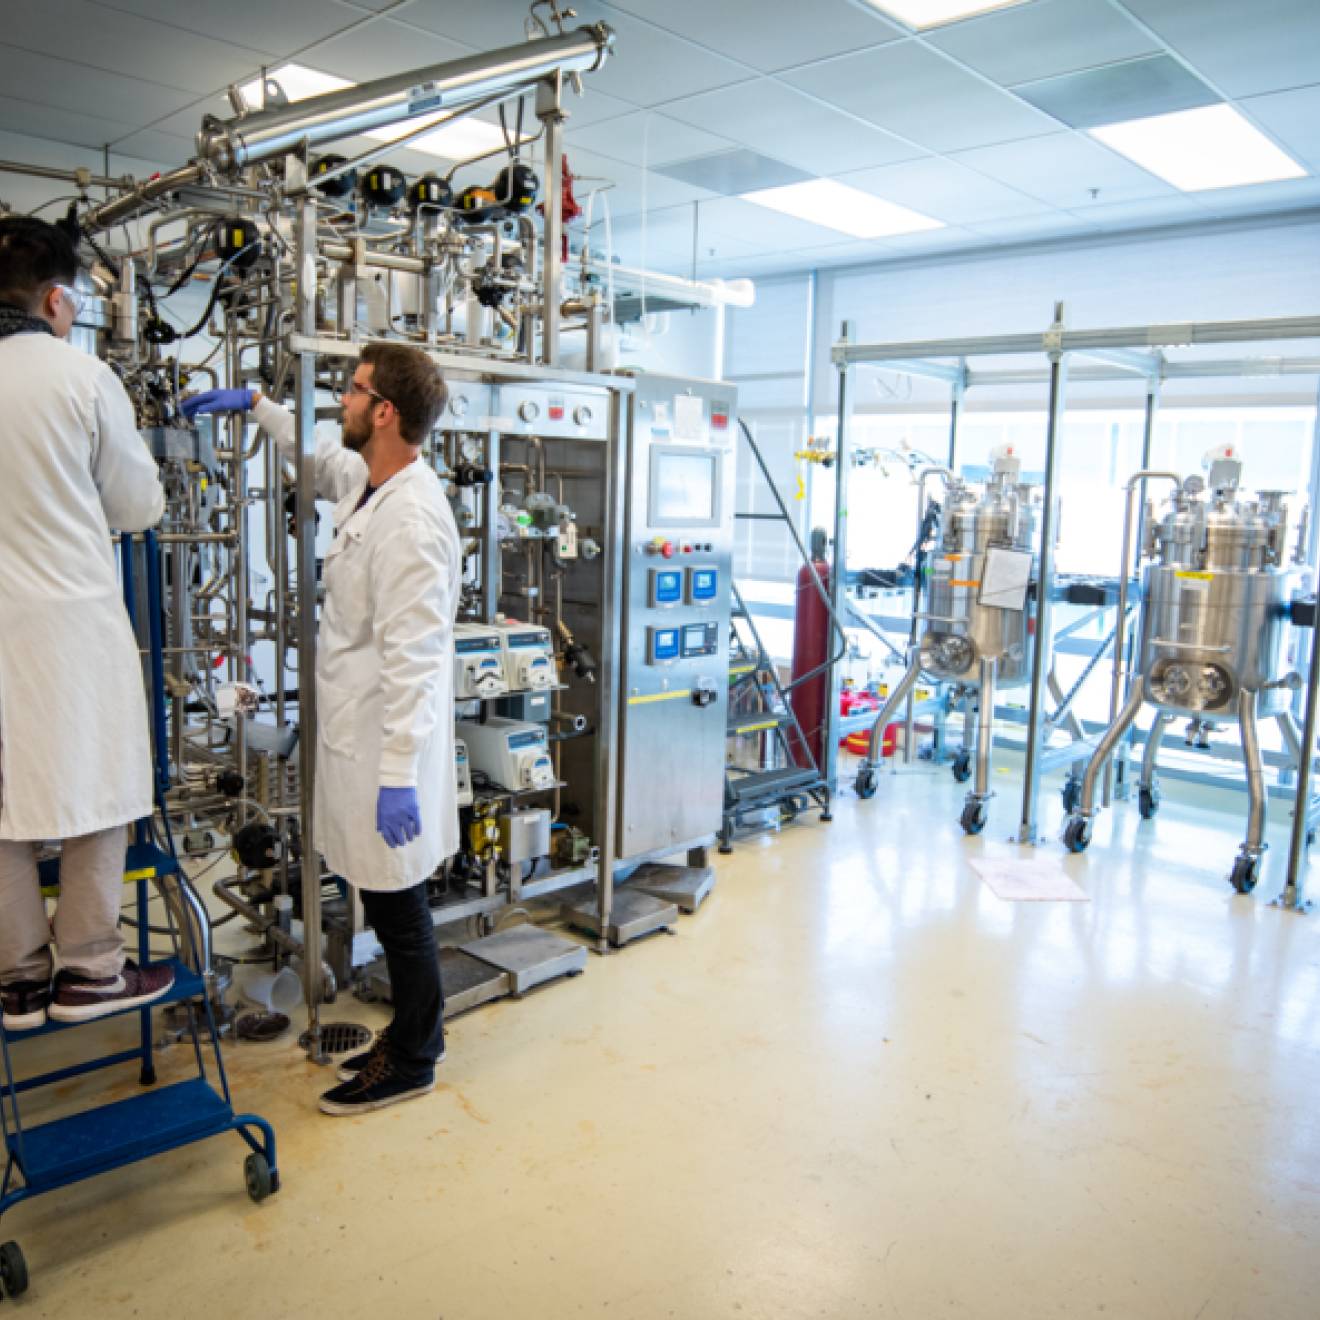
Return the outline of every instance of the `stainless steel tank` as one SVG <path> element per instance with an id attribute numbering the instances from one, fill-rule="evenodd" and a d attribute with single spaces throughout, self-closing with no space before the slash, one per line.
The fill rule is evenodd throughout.
<path id="1" fill-rule="evenodd" d="M 937 541 L 915 600 L 916 645 L 907 669 L 877 717 L 854 787 L 860 797 L 869 798 L 877 790 L 883 731 L 913 690 L 920 674 L 954 685 L 955 700 L 965 704 L 965 744 L 952 766 L 959 783 L 973 777 L 971 747 L 967 735 L 975 724 L 975 779 L 959 818 L 968 834 L 980 833 L 988 819 L 990 760 L 995 693 L 1002 687 L 1017 687 L 1029 680 L 1031 661 L 1030 587 L 1038 578 L 1040 492 L 1034 486 L 1020 482 L 1020 462 L 1008 446 L 994 455 L 993 475 L 980 492 L 945 469 L 929 469 L 920 479 L 923 492 L 927 477 L 937 475 L 946 481 L 946 494 Z M 919 509 L 919 525 L 925 529 L 927 510 Z"/>
<path id="2" fill-rule="evenodd" d="M 1032 556 L 1030 579 L 1034 582 L 1037 572 L 1039 501 L 1035 488 L 1017 482 L 1016 464 L 995 473 L 980 495 L 957 480 L 949 485 L 940 541 L 930 560 L 924 623 L 919 652 L 921 668 L 936 679 L 959 682 L 977 682 L 982 659 L 996 659 L 996 684 L 1000 687 L 1018 687 L 1030 677 L 1030 636 L 1026 592 L 1022 593 L 1019 609 L 981 603 L 988 553 L 995 548 Z"/>
<path id="3" fill-rule="evenodd" d="M 1235 488 L 1224 487 L 1205 496 L 1184 487 L 1176 491 L 1163 518 L 1149 520 L 1144 555 L 1153 560 L 1143 572 L 1143 608 L 1137 661 L 1149 702 L 1168 714 L 1235 722 L 1241 691 L 1255 692 L 1257 716 L 1275 716 L 1289 710 L 1291 691 L 1278 682 L 1296 666 L 1296 651 L 1288 604 L 1302 587 L 1302 568 L 1285 562 L 1288 516 L 1284 492 L 1266 491 L 1251 499 L 1240 497 Z"/>
<path id="4" fill-rule="evenodd" d="M 1138 787 L 1140 815 L 1151 819 L 1158 809 L 1157 756 L 1165 728 L 1177 716 L 1189 719 L 1188 744 L 1203 747 L 1217 725 L 1235 726 L 1240 739 L 1249 803 L 1247 834 L 1228 878 L 1237 891 L 1248 894 L 1257 883 L 1264 842 L 1266 794 L 1257 718 L 1274 717 L 1295 765 L 1302 756 L 1301 738 L 1291 713 L 1291 696 L 1300 684 L 1290 603 L 1305 590 L 1306 515 L 1289 554 L 1288 493 L 1271 489 L 1248 496 L 1239 491 L 1241 464 L 1229 446 L 1206 455 L 1209 480 L 1161 472 L 1140 472 L 1129 481 L 1121 583 L 1126 579 L 1136 489 L 1147 480 L 1170 479 L 1177 484 L 1159 516 L 1149 501 L 1146 506 L 1140 626 L 1130 687 L 1121 711 L 1116 710 L 1122 679 L 1122 646 L 1115 649 L 1112 719 L 1085 771 L 1079 804 L 1065 822 L 1063 841 L 1070 851 L 1082 852 L 1090 842 L 1098 776 L 1146 703 L 1157 712 L 1147 738 Z"/>

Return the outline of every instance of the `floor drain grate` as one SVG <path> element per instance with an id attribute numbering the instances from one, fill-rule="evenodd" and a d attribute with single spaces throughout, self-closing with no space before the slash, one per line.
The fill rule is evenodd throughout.
<path id="1" fill-rule="evenodd" d="M 357 1024 L 344 1022 L 321 1023 L 320 1033 L 321 1052 L 332 1055 L 339 1054 L 368 1047 L 375 1035 L 371 1029 Z"/>

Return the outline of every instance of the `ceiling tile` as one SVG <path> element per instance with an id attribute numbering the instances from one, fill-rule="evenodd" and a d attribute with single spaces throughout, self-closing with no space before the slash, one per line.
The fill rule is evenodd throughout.
<path id="1" fill-rule="evenodd" d="M 567 116 L 566 128 L 570 132 L 575 129 L 582 128 L 635 112 L 636 106 L 600 92 L 594 85 L 592 77 L 583 78 L 583 95 L 579 96 L 571 89 L 566 90 L 562 104 Z"/>
<path id="2" fill-rule="evenodd" d="M 110 128 L 118 134 L 125 125 L 131 130 L 180 108 L 192 98 L 188 92 L 140 79 L 85 66 L 0 44 L 0 86 L 8 96 L 76 114 L 102 116 L 109 127 L 103 131 L 102 142 Z"/>
<path id="3" fill-rule="evenodd" d="M 825 175 L 908 159 L 921 154 L 922 150 L 773 79 L 758 79 L 664 105 L 665 115 L 723 134 L 751 148 L 816 174 Z"/>
<path id="4" fill-rule="evenodd" d="M 162 85 L 186 89 L 220 87 L 255 72 L 262 60 L 257 51 L 114 10 L 83 0 L 5 0 L 5 40 L 22 49 Z M 57 86 L 43 99 L 64 105 Z"/>
<path id="5" fill-rule="evenodd" d="M 391 12 L 399 20 L 467 45 L 476 50 L 493 50 L 522 43 L 526 38 L 525 24 L 530 7 L 525 0 L 483 0 L 479 3 L 459 4 L 452 0 L 410 0 Z M 584 24 L 587 20 L 579 18 L 566 24 L 568 31 Z"/>
<path id="6" fill-rule="evenodd" d="M 679 162 L 658 168 L 660 173 L 720 194 L 735 195 L 804 181 L 811 176 L 794 167 L 746 149 L 741 148 Z"/>
<path id="7" fill-rule="evenodd" d="M 1040 0 L 1036 3 L 1015 7 L 928 32 L 925 40 L 998 82 L 1010 85 L 1122 60 L 1159 50 L 1159 46 L 1119 10 L 1094 0 Z"/>
<path id="8" fill-rule="evenodd" d="M 1039 213 L 1051 209 L 1044 203 L 946 158 L 931 157 L 837 176 L 840 181 L 948 223 L 959 224 Z"/>
<path id="9" fill-rule="evenodd" d="M 1314 84 L 1320 43 L 1320 4 L 1312 0 L 1179 0 L 1121 0 L 1125 7 L 1154 31 L 1202 75 L 1232 98 Z"/>
<path id="10" fill-rule="evenodd" d="M 656 211 L 714 197 L 709 191 L 653 172 L 644 172 L 634 166 L 595 153 L 578 150 L 571 154 L 570 163 L 577 177 L 574 193 L 584 206 L 593 189 L 609 189 L 599 193 L 614 217 Z M 463 183 L 479 181 L 474 171 L 470 177 L 457 176 Z M 489 165 L 482 167 L 489 174 Z"/>
<path id="11" fill-rule="evenodd" d="M 702 155 L 725 151 L 735 145 L 729 140 L 651 111 L 642 111 L 579 129 L 570 129 L 566 135 L 566 143 L 570 149 L 577 146 L 638 165 L 658 166 Z"/>
<path id="12" fill-rule="evenodd" d="M 812 0 L 812 4 L 781 4 L 768 14 L 766 0 L 609 0 L 611 5 L 718 51 L 726 52 L 762 71 L 772 71 L 904 38 L 905 30 L 875 12 L 845 0 Z"/>
<path id="13" fill-rule="evenodd" d="M 1251 117 L 1257 124 L 1275 137 L 1281 146 L 1313 171 L 1320 172 L 1320 84 L 1285 92 L 1249 98 L 1241 102 L 1240 109 Z"/>
<path id="14" fill-rule="evenodd" d="M 1178 224 L 1193 224 L 1208 218 L 1208 213 L 1198 199 L 1188 196 L 1176 195 L 1167 197 L 1142 201 L 1105 204 L 1101 202 L 1073 209 L 1072 213 L 1078 220 L 1101 229 L 1151 227 Z"/>
<path id="15" fill-rule="evenodd" d="M 1208 191 L 1197 195 L 1198 203 L 1213 215 L 1233 216 L 1320 206 L 1320 179 L 1311 177 L 1273 183 Z"/>
<path id="16" fill-rule="evenodd" d="M 108 119 L 93 111 L 80 112 L 45 106 L 7 96 L 0 96 L 0 120 L 6 132 L 99 150 L 106 144 L 107 135 L 130 132 L 133 125 Z M 86 162 L 99 171 L 102 162 Z"/>
<path id="17" fill-rule="evenodd" d="M 231 117 L 233 112 L 226 95 L 221 93 L 205 97 L 183 107 L 177 111 L 159 118 L 148 126 L 162 132 L 190 139 L 194 138 L 207 114 L 223 119 Z"/>
<path id="18" fill-rule="evenodd" d="M 155 129 L 144 129 L 115 139 L 113 145 L 116 152 L 172 168 L 187 163 L 193 156 L 195 148 L 193 139 L 163 132 Z"/>
<path id="19" fill-rule="evenodd" d="M 764 250 L 777 250 L 826 245 L 834 241 L 848 241 L 849 236 L 832 229 L 795 218 L 735 197 L 723 197 L 704 202 L 701 208 L 702 232 L 722 234 L 750 243 Z"/>
<path id="20" fill-rule="evenodd" d="M 1015 86 L 1012 90 L 1029 103 L 1073 128 L 1091 128 L 1221 103 L 1215 92 L 1177 61 L 1166 55 L 1154 55 Z"/>
<path id="21" fill-rule="evenodd" d="M 336 0 L 228 0 L 218 5 L 209 0 L 96 0 L 104 8 L 152 20 L 155 28 L 166 25 L 224 41 L 235 41 L 245 47 L 283 57 L 364 19 L 362 10 Z"/>
<path id="22" fill-rule="evenodd" d="M 430 33 L 424 33 L 386 18 L 374 19 L 351 31 L 313 44 L 297 61 L 355 82 L 363 82 L 462 58 L 473 53 L 467 47 Z"/>
<path id="23" fill-rule="evenodd" d="M 955 159 L 1018 190 L 1060 208 L 1073 208 L 1094 201 L 1115 203 L 1176 194 L 1176 190 L 1087 137 L 1074 133 L 1059 133 L 1015 143 L 984 147 L 956 154 Z M 1091 198 L 1091 190 L 1099 190 L 1099 197 Z"/>
<path id="24" fill-rule="evenodd" d="M 932 151 L 945 152 L 1048 133 L 1056 122 L 1010 95 L 963 70 L 937 52 L 910 40 L 784 73 L 790 83 Z"/>
<path id="25" fill-rule="evenodd" d="M 607 22 L 617 35 L 613 53 L 599 70 L 583 76 L 583 85 L 637 105 L 649 106 L 709 89 L 750 76 L 750 70 L 693 41 L 683 39 L 598 0 L 575 0 L 576 17 L 569 29 L 600 21 Z M 450 0 L 416 0 L 398 12 L 400 20 L 485 50 L 521 43 L 527 4 L 496 0 L 459 7 Z"/>
<path id="26" fill-rule="evenodd" d="M 1069 237 L 1096 232 L 1093 226 L 1064 211 L 1055 211 L 1048 214 L 1034 217 L 1024 217 L 980 223 L 968 226 L 971 231 L 997 243 L 1025 242 L 1035 239 L 1046 241 L 1054 238 Z"/>

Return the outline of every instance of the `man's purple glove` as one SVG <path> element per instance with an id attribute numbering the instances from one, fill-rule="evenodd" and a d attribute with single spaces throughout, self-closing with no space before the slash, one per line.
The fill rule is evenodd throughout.
<path id="1" fill-rule="evenodd" d="M 376 828 L 391 848 L 399 847 L 417 838 L 421 832 L 420 811 L 415 787 L 380 787 L 378 797 L 376 819 Z"/>
<path id="2" fill-rule="evenodd" d="M 183 400 L 180 410 L 189 421 L 200 414 L 208 414 L 247 411 L 252 405 L 253 390 L 245 388 L 237 389 L 218 389 L 208 390 Z"/>

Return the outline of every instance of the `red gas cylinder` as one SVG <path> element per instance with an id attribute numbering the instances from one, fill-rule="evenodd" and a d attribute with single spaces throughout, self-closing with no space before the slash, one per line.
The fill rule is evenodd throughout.
<path id="1" fill-rule="evenodd" d="M 794 757 L 799 766 L 806 767 L 813 763 L 819 768 L 823 763 L 823 742 L 829 678 L 828 672 L 821 668 L 828 658 L 831 632 L 827 603 L 830 590 L 830 564 L 818 557 L 799 570 L 796 581 L 795 624 L 791 676 L 794 683 L 802 676 L 821 669 L 815 676 L 793 688 L 790 698 L 794 713 L 806 739 L 806 747 L 801 746 L 795 734 L 792 739 Z M 824 595 L 812 584 L 813 572 L 819 582 Z"/>

